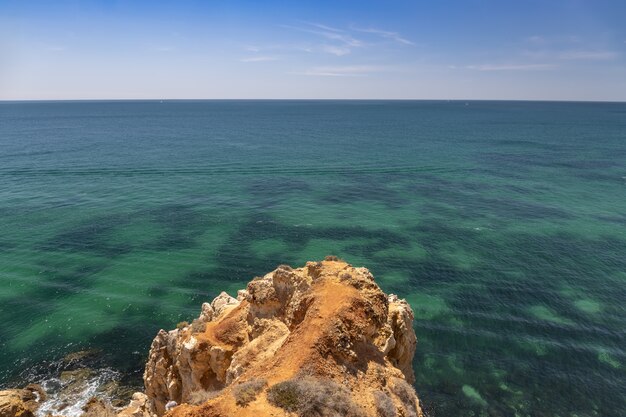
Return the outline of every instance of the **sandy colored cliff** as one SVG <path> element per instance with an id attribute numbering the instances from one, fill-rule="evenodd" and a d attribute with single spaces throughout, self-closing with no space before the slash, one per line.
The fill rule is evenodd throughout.
<path id="1" fill-rule="evenodd" d="M 254 279 L 235 299 L 223 293 L 210 304 L 204 304 L 199 319 L 170 332 L 160 331 L 153 343 L 144 376 L 146 393 L 158 415 L 164 414 L 169 403 L 168 415 L 174 417 L 224 416 L 343 415 L 366 416 L 421 416 L 419 403 L 410 384 L 414 379 L 411 365 L 417 340 L 412 327 L 413 313 L 406 302 L 383 293 L 368 270 L 330 258 L 322 262 L 310 262 L 298 269 L 282 266 L 262 277 Z"/>
<path id="2" fill-rule="evenodd" d="M 416 337 L 412 326 L 413 312 L 405 301 L 383 293 L 368 270 L 355 267 L 329 256 L 324 262 L 307 262 L 304 267 L 296 269 L 283 265 L 262 277 L 255 278 L 234 298 L 223 292 L 210 303 L 204 303 L 199 317 L 190 323 L 182 322 L 172 331 L 160 330 L 152 343 L 144 374 L 145 393 L 135 393 L 127 407 L 115 408 L 106 400 L 94 397 L 85 402 L 82 417 L 192 417 L 263 416 L 422 417 L 422 411 L 411 384 L 414 380 L 412 361 L 416 346 Z M 30 390 L 0 391 L 0 417 L 32 417 L 46 393 Z"/>

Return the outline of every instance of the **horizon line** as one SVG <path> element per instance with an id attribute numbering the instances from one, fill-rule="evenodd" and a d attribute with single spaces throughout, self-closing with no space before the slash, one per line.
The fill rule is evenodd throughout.
<path id="1" fill-rule="evenodd" d="M 606 103 L 625 104 L 626 100 L 591 100 L 569 99 L 491 99 L 487 98 L 483 99 L 445 98 L 89 98 L 71 99 L 0 99 L 0 103 L 27 103 L 64 102 L 147 102 L 200 101 L 402 101 L 406 102 L 411 101 L 463 102 L 535 102 L 558 103 Z"/>

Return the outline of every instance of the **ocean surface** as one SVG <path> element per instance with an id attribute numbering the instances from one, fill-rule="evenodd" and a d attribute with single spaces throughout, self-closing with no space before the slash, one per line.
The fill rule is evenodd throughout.
<path id="1" fill-rule="evenodd" d="M 285 263 L 296 267 L 331 254 L 370 269 L 384 290 L 407 298 L 416 313 L 415 328 L 419 341 L 415 359 L 416 389 L 429 416 L 587 416 L 620 417 L 626 416 L 626 103 L 377 101 L 129 101 L 123 102 L 0 102 L 0 387 L 53 378 L 66 354 L 90 348 L 98 353 L 97 365 L 134 387 L 141 384 L 142 369 L 153 335 L 199 315 L 200 305 L 223 290 L 234 293 L 252 278 Z"/>

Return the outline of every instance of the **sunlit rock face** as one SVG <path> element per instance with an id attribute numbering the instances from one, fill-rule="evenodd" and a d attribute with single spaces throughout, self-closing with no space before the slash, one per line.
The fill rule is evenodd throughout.
<path id="1" fill-rule="evenodd" d="M 13 389 L 0 391 L 0 417 L 34 417 L 35 413 L 39 407 L 40 403 L 45 399 L 45 394 L 39 385 L 32 384 L 23 389 Z"/>
<path id="2" fill-rule="evenodd" d="M 379 415 L 422 416 L 419 401 L 410 385 L 414 380 L 412 361 L 416 346 L 416 337 L 412 326 L 413 313 L 407 302 L 382 292 L 367 269 L 354 267 L 330 256 L 323 262 L 308 262 L 304 267 L 295 269 L 283 265 L 262 277 L 255 278 L 235 298 L 223 293 L 210 303 L 204 303 L 199 317 L 190 324 L 182 323 L 175 330 L 159 332 L 153 341 L 144 375 L 145 393 L 142 408 L 159 416 L 166 414 L 174 416 L 284 415 L 304 413 L 305 407 L 327 407 L 328 414 L 370 416 Z M 294 393 L 295 403 L 285 403 L 285 395 Z"/>

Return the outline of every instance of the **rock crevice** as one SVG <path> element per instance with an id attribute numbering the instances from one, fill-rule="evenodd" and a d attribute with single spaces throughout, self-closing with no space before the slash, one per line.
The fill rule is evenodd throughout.
<path id="1" fill-rule="evenodd" d="M 408 303 L 394 295 L 385 295 L 367 269 L 354 267 L 333 257 L 321 262 L 310 262 L 298 269 L 283 265 L 266 275 L 253 279 L 235 298 L 223 292 L 210 303 L 202 303 L 200 315 L 190 323 L 182 322 L 173 331 L 160 330 L 152 342 L 144 373 L 145 392 L 134 394 L 127 407 L 115 408 L 103 399 L 93 398 L 86 402 L 83 417 L 142 417 L 311 416 L 373 416 L 421 417 L 422 413 L 418 399 L 411 385 L 414 381 L 412 362 L 417 342 L 413 327 L 413 313 Z M 24 390 L 0 391 L 0 417 L 34 417 L 44 394 L 32 387 Z"/>
<path id="2" fill-rule="evenodd" d="M 381 397 L 399 411 L 399 415 L 421 415 L 419 403 L 409 384 L 414 381 L 412 361 L 416 345 L 416 337 L 412 326 L 413 313 L 407 302 L 393 295 L 388 296 L 378 287 L 369 271 L 337 260 L 328 260 L 321 262 L 310 262 L 298 270 L 282 265 L 275 270 L 250 282 L 245 290 L 239 291 L 237 299 L 222 293 L 211 304 L 203 303 L 201 315 L 190 324 L 168 332 L 160 331 L 152 345 L 144 376 L 146 392 L 153 410 L 159 416 L 167 412 L 174 416 L 280 415 L 289 411 L 269 402 L 264 391 L 245 407 L 238 407 L 231 388 L 245 381 L 264 379 L 269 387 L 294 378 L 338 384 L 352 394 L 354 402 L 367 415 L 376 416 Z M 199 392 L 209 399 L 202 404 L 195 404 Z M 404 383 L 402 395 L 396 394 L 399 383 Z M 413 393 L 407 405 L 406 392 Z M 167 411 L 167 403 L 178 405 Z"/>

